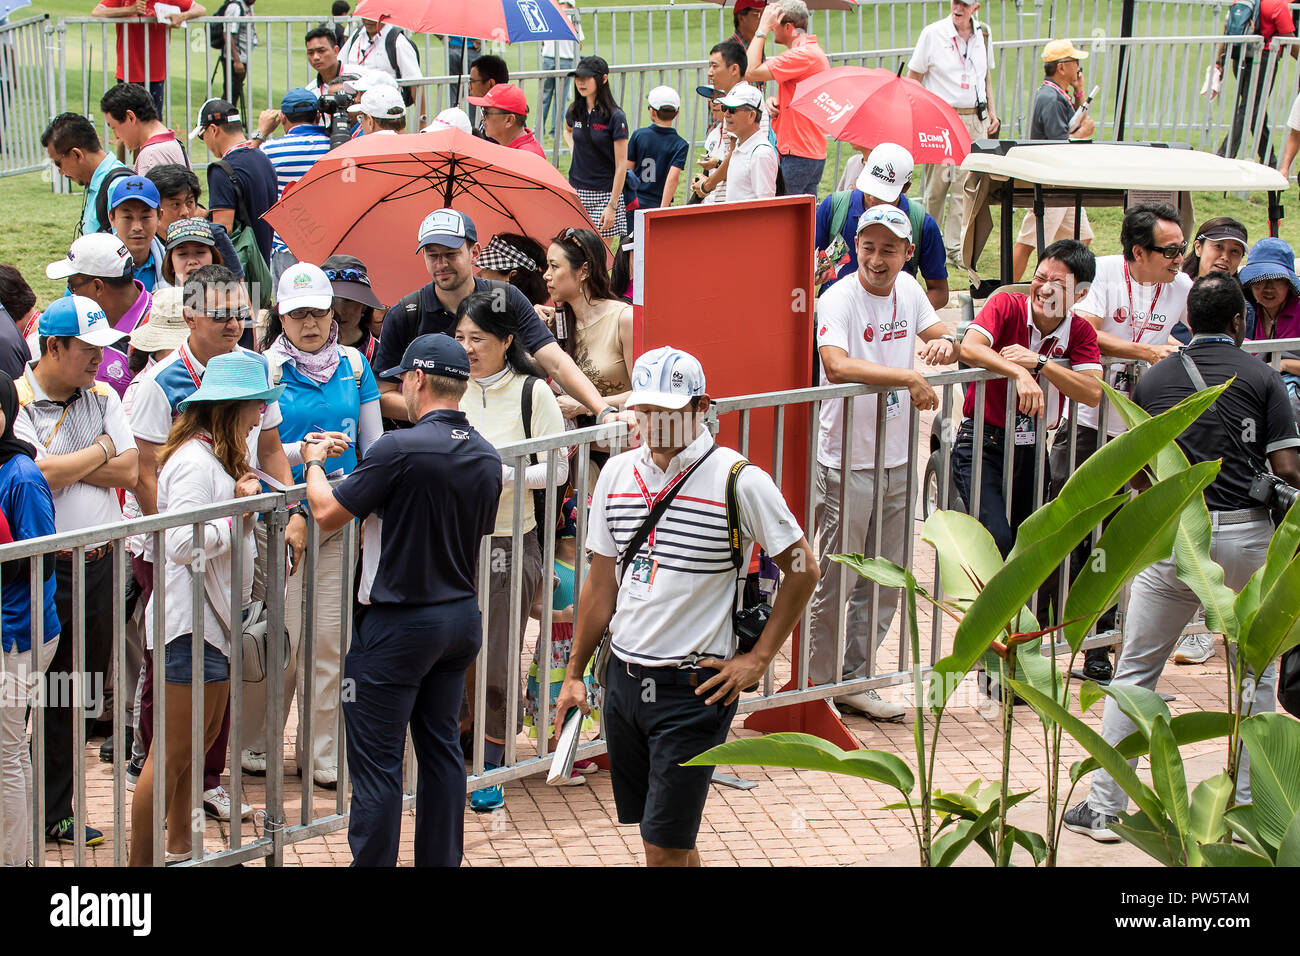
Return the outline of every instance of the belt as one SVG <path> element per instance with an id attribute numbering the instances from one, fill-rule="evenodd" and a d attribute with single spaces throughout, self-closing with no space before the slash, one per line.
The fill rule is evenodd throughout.
<path id="1" fill-rule="evenodd" d="M 1210 516 L 1213 527 L 1251 523 L 1259 521 L 1271 521 L 1270 512 L 1265 508 L 1257 508 L 1259 507 L 1229 511 L 1211 511 Z"/>
<path id="2" fill-rule="evenodd" d="M 959 115 L 977 115 L 977 108 L 973 107 L 969 108 L 961 108 L 953 107 L 954 111 Z"/>
<path id="3" fill-rule="evenodd" d="M 704 668 L 692 665 L 651 667 L 633 663 L 620 661 L 628 676 L 635 680 L 650 679 L 667 684 L 684 684 L 695 687 L 706 681 L 718 672 L 715 668 Z"/>
<path id="4" fill-rule="evenodd" d="M 90 562 L 98 560 L 110 554 L 112 550 L 112 543 L 110 542 L 85 551 L 84 556 L 86 562 Z M 72 560 L 73 555 L 73 550 L 62 550 L 55 553 L 56 558 Z"/>

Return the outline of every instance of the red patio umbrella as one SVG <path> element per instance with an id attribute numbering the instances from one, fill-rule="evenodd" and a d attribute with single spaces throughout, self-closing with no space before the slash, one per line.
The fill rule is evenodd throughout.
<path id="1" fill-rule="evenodd" d="M 902 145 L 911 152 L 916 163 L 960 164 L 970 151 L 971 140 L 963 122 L 950 105 L 914 80 L 900 77 L 885 69 L 844 66 L 825 71 L 798 83 L 790 107 L 809 117 L 834 138 L 858 146 L 871 148 L 884 141 Z"/>
<path id="2" fill-rule="evenodd" d="M 530 236 L 543 244 L 566 227 L 595 229 L 573 189 L 544 157 L 481 140 L 453 128 L 430 133 L 402 135 L 373 134 L 359 137 L 326 154 L 264 216 L 300 261 L 318 263 L 337 252 L 362 258 L 378 295 L 389 305 L 429 281 L 421 256 L 416 251 L 418 225 L 432 210 L 451 207 L 471 217 L 483 244 L 496 232 L 512 232 Z"/>

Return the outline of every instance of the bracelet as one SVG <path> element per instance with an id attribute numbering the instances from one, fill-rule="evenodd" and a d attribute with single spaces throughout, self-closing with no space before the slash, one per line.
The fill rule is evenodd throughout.
<path id="1" fill-rule="evenodd" d="M 327 475 L 323 462 L 316 460 L 310 460 L 305 466 L 305 472 L 310 469 L 313 465 L 318 467 L 321 469 L 322 473 Z M 295 507 L 299 507 L 303 503 L 299 502 Z"/>
<path id="2" fill-rule="evenodd" d="M 107 445 L 105 445 L 103 441 L 96 439 L 94 443 L 99 446 L 105 455 L 104 464 L 107 464 L 111 459 Z"/>
<path id="3" fill-rule="evenodd" d="M 945 340 L 954 345 L 954 347 L 957 343 L 957 339 L 955 334 L 948 333 L 940 336 L 940 340 Z"/>
<path id="4" fill-rule="evenodd" d="M 596 420 L 599 425 L 607 413 L 613 413 L 616 417 L 619 413 L 619 409 L 615 406 L 609 405 L 599 411 L 596 416 Z"/>

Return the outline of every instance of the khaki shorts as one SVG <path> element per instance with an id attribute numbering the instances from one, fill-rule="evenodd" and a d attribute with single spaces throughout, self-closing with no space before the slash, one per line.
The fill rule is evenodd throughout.
<path id="1" fill-rule="evenodd" d="M 1060 239 L 1074 238 L 1075 211 L 1073 206 L 1049 207 L 1045 207 L 1044 220 L 1045 246 Z M 1037 218 L 1032 210 L 1027 213 L 1016 239 L 1017 243 L 1036 247 Z M 1083 209 L 1079 237 L 1081 241 L 1088 241 L 1094 238 L 1087 215 L 1086 209 Z"/>

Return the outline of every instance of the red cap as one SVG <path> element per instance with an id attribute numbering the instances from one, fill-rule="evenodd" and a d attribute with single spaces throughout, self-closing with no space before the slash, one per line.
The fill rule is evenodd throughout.
<path id="1" fill-rule="evenodd" d="M 766 5 L 766 0 L 735 0 L 734 9 L 736 13 L 742 12 L 749 9 L 763 9 Z"/>
<path id="2" fill-rule="evenodd" d="M 499 83 L 489 89 L 485 96 L 468 98 L 469 103 L 475 106 L 496 108 L 508 112 L 523 115 L 527 115 L 528 109 L 526 97 L 523 91 L 515 85 L 508 83 L 503 84 Z"/>

